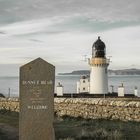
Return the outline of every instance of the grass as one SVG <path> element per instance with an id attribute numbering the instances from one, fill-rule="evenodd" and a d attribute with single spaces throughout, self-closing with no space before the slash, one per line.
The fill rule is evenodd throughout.
<path id="1" fill-rule="evenodd" d="M 4 133 L 0 132 L 0 140 L 8 140 Z"/>
<path id="2" fill-rule="evenodd" d="M 71 118 L 67 116 L 65 116 L 61 118 L 55 117 L 54 125 L 55 131 L 56 140 L 133 140 L 139 140 L 140 138 L 140 123 L 132 122 L 124 122 L 117 120 L 114 121 L 110 120 L 104 120 L 100 119 L 96 120 L 86 120 L 79 117 L 80 118 Z M 18 128 L 18 126 L 19 114 L 15 112 L 11 112 L 3 110 L 1 111 L 0 112 L 0 123 L 5 123 L 3 124 L 9 125 L 13 127 Z M 12 139 L 7 138 L 6 134 L 3 133 L 0 127 L 0 140 L 12 140 Z M 14 139 L 13 140 L 18 140 L 18 138 Z"/>
<path id="3" fill-rule="evenodd" d="M 68 138 L 72 140 L 133 140 L 139 140 L 140 138 L 140 123 L 130 122 L 124 122 L 117 120 L 116 121 L 97 119 L 99 120 L 85 120 L 81 118 L 70 118 L 66 116 L 65 117 L 60 120 L 62 121 L 55 121 L 55 125 L 56 137 L 58 140 L 61 138 L 61 140 Z"/>
<path id="4" fill-rule="evenodd" d="M 19 122 L 18 124 L 19 118 L 19 113 L 5 110 L 0 110 L 0 123 L 4 123 L 14 127 L 18 128 Z"/>
<path id="5" fill-rule="evenodd" d="M 17 134 L 13 136 L 11 132 L 10 132 L 12 128 L 18 129 L 18 125 L 19 123 L 18 124 L 19 117 L 19 113 L 15 112 L 13 112 L 5 110 L 0 110 L 0 140 L 18 140 L 17 135 Z M 13 134 L 17 133 L 18 132 L 14 132 Z M 3 126 L 6 126 L 4 129 Z"/>

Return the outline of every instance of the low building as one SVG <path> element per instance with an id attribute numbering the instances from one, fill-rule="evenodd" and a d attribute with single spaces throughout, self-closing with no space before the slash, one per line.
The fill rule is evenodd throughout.
<path id="1" fill-rule="evenodd" d="M 118 97 L 124 97 L 125 95 L 125 89 L 123 85 L 123 82 L 122 85 L 118 87 Z"/>
<path id="2" fill-rule="evenodd" d="M 90 86 L 89 76 L 83 76 L 79 79 L 81 80 L 77 82 L 77 93 L 89 93 L 89 84 Z"/>
<path id="3" fill-rule="evenodd" d="M 63 96 L 63 91 L 64 93 L 63 89 L 63 85 L 59 82 L 56 88 L 56 92 L 57 96 Z"/>
<path id="4" fill-rule="evenodd" d="M 140 93 L 138 92 L 138 88 L 136 86 L 134 90 L 134 94 L 136 97 L 140 97 Z"/>

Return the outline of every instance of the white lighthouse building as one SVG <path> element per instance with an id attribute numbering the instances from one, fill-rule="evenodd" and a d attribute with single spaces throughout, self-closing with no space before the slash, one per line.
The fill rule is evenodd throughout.
<path id="1" fill-rule="evenodd" d="M 89 82 L 90 84 L 89 80 L 89 76 L 83 76 L 79 79 L 81 80 L 77 82 L 77 93 L 89 93 L 89 84 L 90 86 Z"/>
<path id="2" fill-rule="evenodd" d="M 106 57 L 106 47 L 104 43 L 100 38 L 99 36 L 97 40 L 93 45 L 92 48 L 92 57 L 89 61 L 90 67 L 91 67 L 90 78 L 90 94 L 107 94 L 108 92 L 108 78 L 107 69 L 109 64 L 109 60 Z"/>

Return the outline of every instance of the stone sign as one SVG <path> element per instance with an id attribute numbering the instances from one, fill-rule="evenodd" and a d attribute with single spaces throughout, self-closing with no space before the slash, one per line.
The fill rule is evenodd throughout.
<path id="1" fill-rule="evenodd" d="M 19 130 L 19 140 L 55 140 L 53 124 L 54 116 L 54 92 L 55 72 L 55 67 L 47 62 L 40 58 L 37 58 L 37 59 L 25 65 L 20 68 L 20 109 Z"/>

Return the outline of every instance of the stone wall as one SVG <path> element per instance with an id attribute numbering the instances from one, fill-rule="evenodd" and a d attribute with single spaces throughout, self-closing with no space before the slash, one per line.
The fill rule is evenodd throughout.
<path id="1" fill-rule="evenodd" d="M 56 98 L 55 101 L 55 111 L 58 116 L 63 116 L 80 117 L 87 119 L 109 119 L 114 120 L 116 119 L 124 121 L 135 121 L 140 122 L 140 100 L 136 101 L 128 101 L 113 99 L 108 99 L 86 98 L 77 98 L 73 99 L 69 98 Z"/>
<path id="2" fill-rule="evenodd" d="M 109 99 L 105 99 L 89 98 L 55 98 L 55 113 L 59 116 L 81 117 L 87 119 L 109 119 L 114 120 L 116 119 L 124 121 L 135 121 L 140 122 L 140 100 L 134 101 L 130 100 L 126 100 L 122 99 L 120 100 L 113 98 Z M 19 102 L 16 100 L 8 100 L 2 99 L 4 100 L 0 100 L 0 110 L 3 109 L 19 112 Z"/>
<path id="3" fill-rule="evenodd" d="M 14 99 L 15 100 L 11 99 L 13 100 L 2 99 L 1 97 L 0 102 L 0 110 L 7 110 L 12 111 L 19 112 L 19 101 L 18 101 Z"/>

